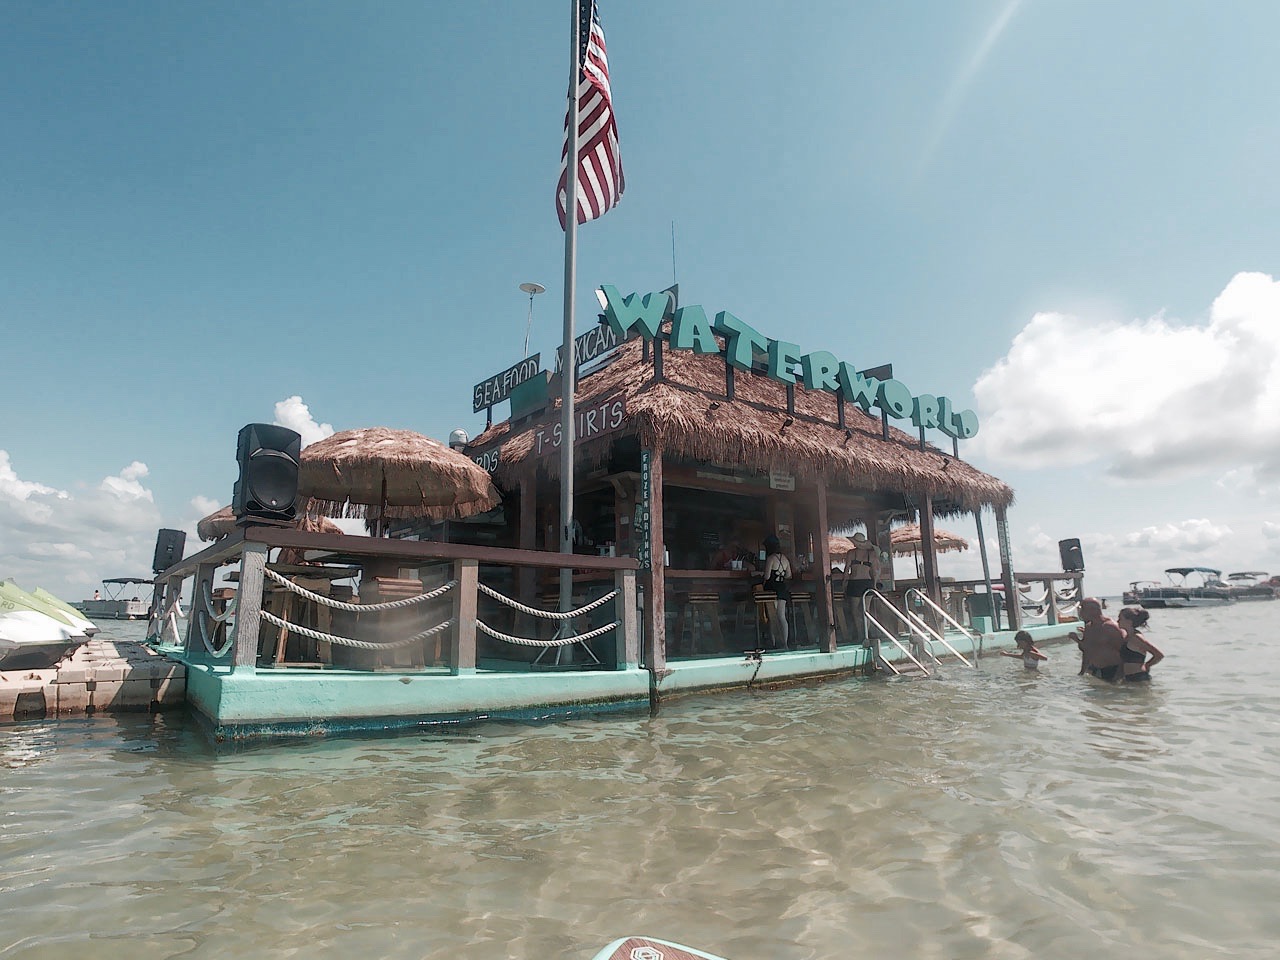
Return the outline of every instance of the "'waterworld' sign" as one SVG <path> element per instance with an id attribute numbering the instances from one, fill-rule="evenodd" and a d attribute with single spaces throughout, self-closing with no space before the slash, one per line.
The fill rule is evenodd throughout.
<path id="1" fill-rule="evenodd" d="M 675 309 L 669 341 L 670 347 L 702 354 L 723 354 L 725 361 L 738 370 L 751 371 L 757 355 L 767 358 L 766 376 L 785 384 L 802 383 L 806 389 L 838 393 L 867 412 L 874 406 L 893 419 L 908 419 L 920 429 L 935 428 L 952 437 L 965 440 L 976 435 L 979 421 L 972 410 L 956 411 L 948 398 L 927 394 L 913 395 L 907 386 L 894 378 L 882 380 L 867 376 L 825 350 L 802 353 L 796 344 L 768 338 L 727 311 L 718 312 L 711 322 L 701 306 L 693 305 Z M 601 285 L 607 322 L 616 336 L 624 340 L 636 333 L 649 341 L 658 336 L 669 301 L 665 293 L 623 295 L 612 285 Z M 723 349 L 715 335 L 725 338 Z"/>

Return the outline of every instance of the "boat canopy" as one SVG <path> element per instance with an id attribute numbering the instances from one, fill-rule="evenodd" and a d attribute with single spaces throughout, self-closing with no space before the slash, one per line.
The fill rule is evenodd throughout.
<path id="1" fill-rule="evenodd" d="M 1177 574 L 1183 576 L 1193 573 L 1213 574 L 1216 578 L 1221 576 L 1221 570 L 1205 567 L 1176 567 L 1166 569 L 1165 574 Z"/>
<path id="2" fill-rule="evenodd" d="M 1270 574 L 1266 571 L 1243 571 L 1229 574 L 1227 579 L 1256 579 L 1267 578 Z"/>
<path id="3" fill-rule="evenodd" d="M 154 580 L 150 579 L 132 578 L 109 578 L 102 581 L 103 584 L 153 584 Z"/>

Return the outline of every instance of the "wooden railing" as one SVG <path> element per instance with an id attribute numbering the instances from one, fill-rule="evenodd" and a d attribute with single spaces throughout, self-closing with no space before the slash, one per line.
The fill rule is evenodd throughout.
<path id="1" fill-rule="evenodd" d="M 633 558 L 603 557 L 456 544 L 311 533 L 275 526 L 249 526 L 158 574 L 153 608 L 159 613 L 174 608 L 188 579 L 194 582 L 183 651 L 193 660 L 230 665 L 232 669 L 254 669 L 260 662 L 264 588 L 270 550 L 286 547 L 306 563 L 305 571 L 320 576 L 335 566 L 362 574 L 362 586 L 381 577 L 396 577 L 402 569 L 428 570 L 441 585 L 438 609 L 448 600 L 448 627 L 439 631 L 443 639 L 443 664 L 451 675 L 475 671 L 478 659 L 478 632 L 487 628 L 493 644 L 520 642 L 528 648 L 603 649 L 601 668 L 627 669 L 640 663 L 639 619 L 637 615 L 636 562 Z M 573 640 L 577 627 L 562 627 L 556 640 L 516 637 L 480 621 L 482 570 L 498 574 L 501 568 L 559 571 L 565 569 L 598 576 L 601 591 L 611 587 L 615 596 L 595 609 L 612 609 L 612 627 L 596 628 L 592 648 Z M 233 619 L 222 642 L 210 642 L 211 627 L 215 629 L 223 612 L 213 609 L 212 588 L 219 570 L 234 563 L 240 566 Z M 511 617 L 537 618 L 532 595 L 491 600 L 498 592 L 491 584 L 484 592 L 490 609 L 512 610 Z M 281 652 L 288 627 L 281 626 Z M 281 623 L 273 614 L 266 614 L 272 624 Z M 508 577 L 510 584 L 530 578 Z M 558 622 L 578 624 L 581 618 Z M 160 636 L 153 623 L 152 637 Z"/>

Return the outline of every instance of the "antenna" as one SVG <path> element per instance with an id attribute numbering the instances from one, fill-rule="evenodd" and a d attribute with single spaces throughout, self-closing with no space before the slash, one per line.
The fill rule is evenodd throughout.
<path id="1" fill-rule="evenodd" d="M 528 350 L 530 333 L 533 320 L 533 300 L 536 295 L 545 292 L 545 287 L 539 283 L 533 282 L 524 282 L 519 285 L 519 289 L 529 295 L 529 306 L 528 319 L 524 344 L 524 357 L 526 358 L 530 355 Z"/>
<path id="2" fill-rule="evenodd" d="M 679 282 L 676 273 L 676 254 L 675 231 L 674 220 L 671 220 L 672 251 L 673 284 Z"/>

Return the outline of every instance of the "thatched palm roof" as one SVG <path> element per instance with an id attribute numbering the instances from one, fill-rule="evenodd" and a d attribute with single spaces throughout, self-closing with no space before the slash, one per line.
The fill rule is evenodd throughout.
<path id="1" fill-rule="evenodd" d="M 761 375 L 735 372 L 735 400 L 725 399 L 725 363 L 720 356 L 697 355 L 691 351 L 663 349 L 664 379 L 654 379 L 652 358 L 641 360 L 642 343 L 638 338 L 620 345 L 615 361 L 581 381 L 574 399 L 577 413 L 620 398 L 625 400 L 627 421 L 622 433 L 636 436 L 644 446 L 665 450 L 666 455 L 765 471 L 783 470 L 811 480 L 823 475 L 830 485 L 862 490 L 879 489 L 944 498 L 964 508 L 1010 505 L 1014 493 L 1007 484 L 929 444 L 921 451 L 917 438 L 891 426 L 889 440 L 882 439 L 880 420 L 851 403 L 845 405 L 846 430 L 838 426 L 837 398 L 827 392 L 795 387 L 795 415 L 787 415 L 786 386 Z M 513 427 L 510 421 L 495 424 L 474 439 L 468 449 L 477 453 L 501 443 L 501 460 L 495 476 L 511 486 L 537 469 L 550 477 L 559 474 L 559 457 L 553 453 L 533 454 L 539 430 L 548 435 L 560 417 L 558 398 L 540 414 Z M 578 462 L 593 466 L 605 461 L 617 433 L 581 442 L 576 449 Z"/>
<path id="2" fill-rule="evenodd" d="M 312 499 L 307 511 L 325 516 L 382 519 L 422 518 L 431 520 L 462 519 L 494 508 L 501 499 L 487 472 L 471 459 L 430 438 L 411 431 L 376 427 L 343 431 L 308 446 L 300 454 L 299 493 Z"/>

